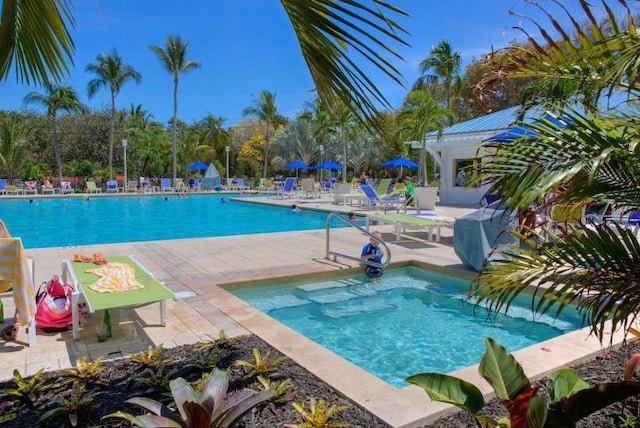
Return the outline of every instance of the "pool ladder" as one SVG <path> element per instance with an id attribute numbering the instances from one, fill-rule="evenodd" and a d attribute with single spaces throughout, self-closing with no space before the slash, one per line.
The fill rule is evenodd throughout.
<path id="1" fill-rule="evenodd" d="M 326 257 L 328 260 L 337 261 L 337 257 L 341 257 L 359 262 L 365 265 L 377 267 L 383 267 L 388 266 L 391 262 L 391 251 L 388 245 L 384 241 L 380 241 L 380 243 L 384 248 L 384 258 L 382 263 L 377 263 L 369 261 L 364 261 L 355 256 L 330 250 L 330 242 L 331 220 L 334 217 L 352 227 L 356 228 L 364 234 L 372 238 L 380 239 L 364 228 L 354 223 L 344 216 L 336 212 L 332 212 L 328 214 L 326 222 Z M 359 252 L 359 248 L 354 250 Z"/>

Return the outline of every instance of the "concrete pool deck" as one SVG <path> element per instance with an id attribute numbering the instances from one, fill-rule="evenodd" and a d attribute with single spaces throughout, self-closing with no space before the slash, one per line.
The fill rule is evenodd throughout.
<path id="1" fill-rule="evenodd" d="M 169 302 L 167 327 L 160 327 L 157 304 L 137 309 L 113 311 L 114 337 L 107 342 L 97 343 L 95 331 L 101 317 L 99 313 L 84 321 L 80 340 L 72 341 L 71 332 L 57 333 L 37 332 L 38 345 L 32 349 L 27 346 L 24 328 L 15 342 L 0 341 L 0 379 L 10 378 L 15 368 L 23 374 L 32 374 L 42 367 L 52 370 L 74 366 L 77 358 L 117 357 L 146 350 L 148 346 L 163 344 L 166 348 L 210 339 L 223 330 L 230 336 L 254 333 L 393 427 L 412 427 L 422 425 L 452 408 L 429 400 L 425 392 L 414 386 L 395 388 L 296 333 L 246 304 L 216 285 L 265 279 L 334 272 L 357 267 L 357 262 L 341 259 L 336 263 L 325 259 L 325 230 L 208 238 L 27 250 L 28 255 L 35 260 L 37 285 L 61 272 L 61 261 L 71 259 L 74 253 L 89 254 L 100 251 L 108 261 L 110 256 L 132 254 L 181 298 Z M 559 367 L 591 357 L 603 351 L 598 341 L 581 330 L 514 353 L 529 377 L 539 377 Z M 462 275 L 472 273 L 460 263 L 453 249 L 452 228 L 443 228 L 440 243 L 413 240 L 394 243 L 393 225 L 375 225 L 372 229 L 380 230 L 391 249 L 393 262 L 408 263 L 416 261 L 456 270 Z M 331 249 L 357 256 L 367 238 L 355 228 L 347 228 L 331 234 Z M 295 202 L 303 209 L 360 211 L 356 208 L 333 205 L 327 200 L 288 200 L 251 198 L 251 202 L 290 205 Z M 454 373 L 478 385 L 486 393 L 490 392 L 489 385 L 477 375 L 477 367 L 469 367 Z M 472 208 L 436 206 L 437 216 L 452 220 L 469 212 Z M 5 314 L 13 313 L 9 300 L 5 299 Z M 421 233 L 410 232 L 415 237 Z"/>

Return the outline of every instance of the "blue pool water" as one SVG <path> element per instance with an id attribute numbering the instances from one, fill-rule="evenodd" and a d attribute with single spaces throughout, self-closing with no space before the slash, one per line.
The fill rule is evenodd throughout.
<path id="1" fill-rule="evenodd" d="M 191 195 L 181 199 L 175 194 L 154 196 L 92 197 L 88 200 L 80 196 L 71 198 L 34 198 L 31 204 L 28 199 L 0 199 L 0 217 L 7 225 L 13 236 L 21 236 L 25 248 L 35 248 L 142 241 L 206 237 L 316 229 L 325 228 L 326 214 L 307 210 L 297 213 L 285 208 L 230 201 L 221 203 L 221 198 L 229 199 L 229 195 Z M 337 222 L 331 227 L 344 227 Z"/>
<path id="2" fill-rule="evenodd" d="M 530 309 L 530 299 L 524 298 L 514 303 L 507 316 L 503 315 L 488 317 L 484 308 L 476 308 L 464 299 L 469 289 L 469 281 L 427 272 L 416 268 L 390 270 L 383 277 L 371 280 L 365 276 L 356 278 L 254 289 L 231 290 L 233 294 L 279 321 L 380 378 L 398 387 L 406 386 L 404 379 L 411 375 L 424 372 L 446 373 L 478 363 L 486 349 L 484 339 L 489 336 L 512 352 L 583 327 L 577 312 L 564 311 L 562 318 L 556 319 L 551 316 L 537 316 L 534 322 Z"/>

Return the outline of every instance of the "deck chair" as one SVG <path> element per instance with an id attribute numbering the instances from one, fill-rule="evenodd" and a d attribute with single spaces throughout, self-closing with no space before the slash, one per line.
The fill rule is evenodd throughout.
<path id="1" fill-rule="evenodd" d="M 108 180 L 106 183 L 106 192 L 109 193 L 115 193 L 119 192 L 118 184 L 116 180 Z"/>
<path id="2" fill-rule="evenodd" d="M 137 192 L 138 188 L 138 182 L 135 180 L 129 180 L 127 183 L 126 192 Z"/>
<path id="3" fill-rule="evenodd" d="M 241 191 L 250 190 L 250 187 L 246 185 L 243 178 L 236 178 L 231 181 L 231 185 L 230 188 L 232 190 L 239 190 Z"/>
<path id="4" fill-rule="evenodd" d="M 389 178 L 385 178 L 381 179 L 376 188 L 376 193 L 379 195 L 383 195 L 383 196 L 387 194 L 392 180 Z"/>
<path id="5" fill-rule="evenodd" d="M 377 208 L 382 207 L 385 213 L 388 209 L 397 205 L 400 201 L 400 196 L 394 196 L 390 197 L 384 196 L 379 196 L 373 187 L 367 183 L 361 183 L 360 187 L 364 195 L 357 198 L 361 202 L 361 206 L 368 208 L 375 207 Z"/>
<path id="6" fill-rule="evenodd" d="M 303 193 L 303 197 L 306 198 L 314 198 L 319 197 L 318 193 L 315 186 L 315 183 L 314 179 L 308 178 L 310 179 L 303 179 L 301 183 L 301 188 Z"/>
<path id="7" fill-rule="evenodd" d="M 38 193 L 37 186 L 37 182 L 35 181 L 25 181 L 23 190 L 24 194 L 36 194 Z"/>
<path id="8" fill-rule="evenodd" d="M 351 197 L 354 196 L 360 195 L 361 193 L 356 194 L 352 193 L 352 188 L 350 183 L 339 183 L 334 187 L 333 200 L 333 204 L 341 204 L 345 205 L 351 202 Z"/>
<path id="9" fill-rule="evenodd" d="M 199 179 L 195 178 L 191 180 L 190 181 L 190 190 L 196 192 L 202 190 L 202 184 Z"/>
<path id="10" fill-rule="evenodd" d="M 6 195 L 6 179 L 0 179 L 0 195 Z"/>
<path id="11" fill-rule="evenodd" d="M 41 185 L 41 192 L 43 195 L 46 194 L 54 194 L 58 191 L 49 180 L 44 180 Z"/>
<path id="12" fill-rule="evenodd" d="M 63 194 L 69 194 L 74 192 L 74 191 L 71 185 L 71 182 L 67 181 L 62 181 L 61 184 L 60 189 L 60 193 Z"/>
<path id="13" fill-rule="evenodd" d="M 15 185 L 6 185 L 6 192 L 7 194 L 18 195 L 23 194 L 23 190 L 22 188 Z"/>
<path id="14" fill-rule="evenodd" d="M 160 181 L 160 191 L 165 192 L 170 191 L 174 191 L 174 187 L 172 186 L 171 185 L 171 180 L 168 178 L 161 178 Z"/>
<path id="15" fill-rule="evenodd" d="M 102 193 L 102 189 L 97 187 L 96 182 L 92 180 L 86 182 L 86 189 L 88 193 Z"/>
<path id="16" fill-rule="evenodd" d="M 29 338 L 29 346 L 36 346 L 36 323 L 35 318 L 36 310 L 34 270 L 33 260 L 27 258 L 20 238 L 0 238 L 0 279 L 4 282 L 10 282 L 13 284 L 10 290 L 1 294 L 4 295 L 12 295 L 15 303 L 19 324 L 28 328 Z"/>
<path id="17" fill-rule="evenodd" d="M 278 192 L 278 198 L 295 198 L 299 196 L 300 189 L 296 186 L 296 177 L 287 177 L 284 183 L 282 188 Z"/>

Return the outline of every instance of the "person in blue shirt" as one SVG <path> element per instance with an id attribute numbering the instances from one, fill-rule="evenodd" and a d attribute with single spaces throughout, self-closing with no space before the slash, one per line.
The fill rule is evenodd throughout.
<path id="1" fill-rule="evenodd" d="M 361 260 L 373 262 L 378 263 L 382 263 L 383 252 L 380 246 L 381 236 L 380 232 L 376 231 L 372 234 L 377 238 L 370 237 L 369 243 L 364 246 L 362 250 L 361 256 Z M 381 267 L 373 266 L 367 264 L 365 268 L 365 273 L 370 277 L 378 277 L 383 274 L 383 270 Z"/>

